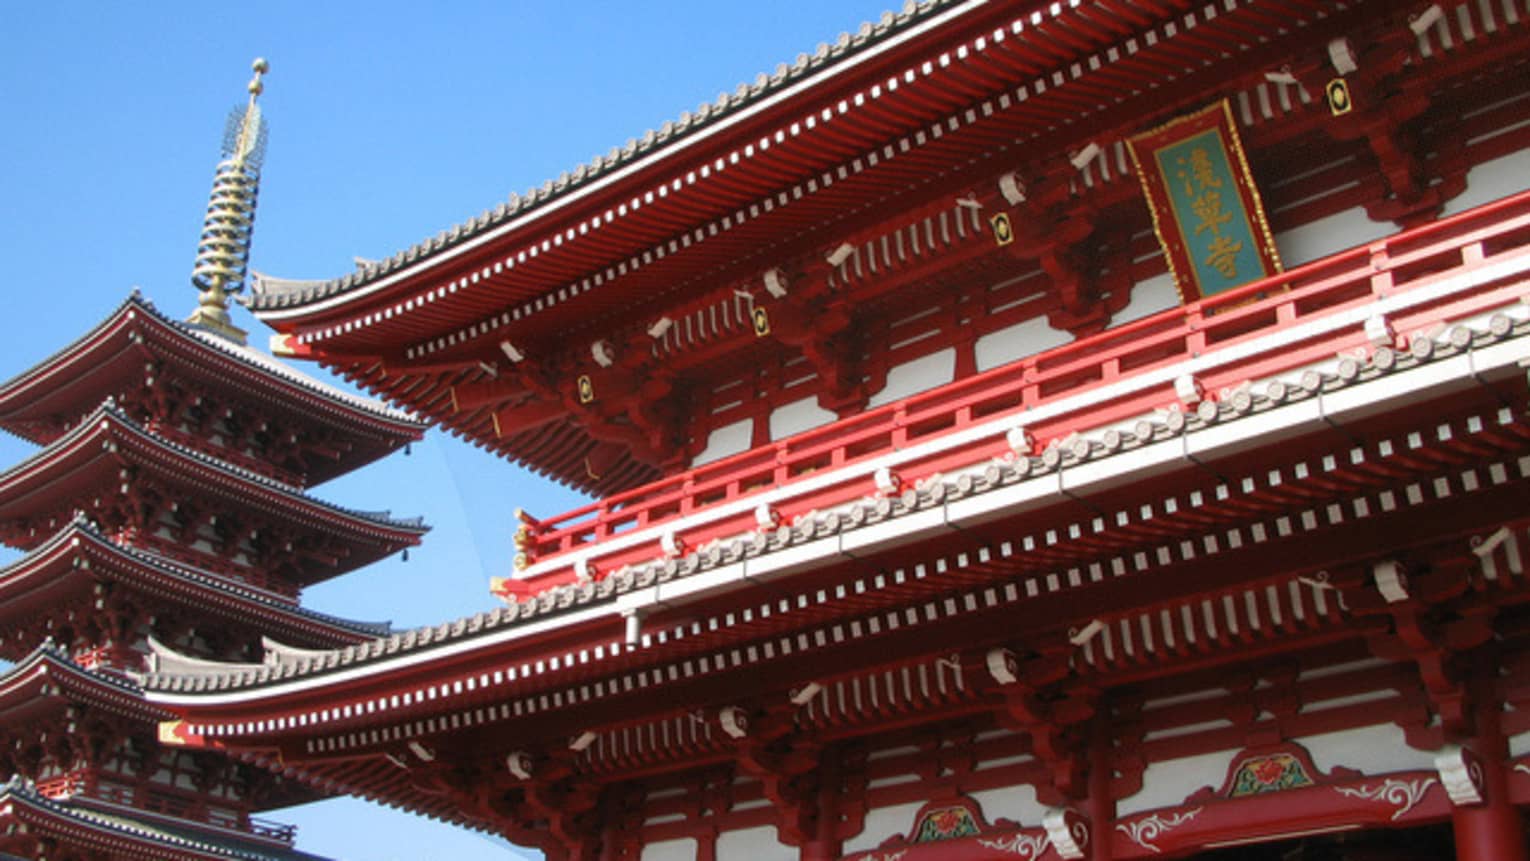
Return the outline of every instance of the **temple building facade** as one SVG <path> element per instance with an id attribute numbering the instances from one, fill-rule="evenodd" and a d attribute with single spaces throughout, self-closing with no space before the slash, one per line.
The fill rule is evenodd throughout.
<path id="1" fill-rule="evenodd" d="M 372 462 L 420 438 L 425 427 L 413 417 L 313 379 L 247 347 L 227 316 L 227 299 L 242 283 L 263 129 L 256 104 L 264 64 L 258 62 L 249 105 L 231 121 L 230 147 L 219 171 L 195 277 L 204 299 L 190 323 L 172 319 L 135 292 L 93 329 L 0 387 L 0 429 L 38 446 L 35 454 L 0 472 L 0 540 L 23 555 L 0 569 L 0 657 L 10 664 L 0 682 L 0 856 L 50 861 L 319 861 L 294 848 L 294 828 L 260 817 L 267 810 L 326 797 L 327 791 L 240 754 L 185 749 L 161 740 L 158 728 L 174 714 L 146 700 L 139 682 L 149 663 L 261 660 L 278 663 L 388 635 L 388 624 L 354 622 L 309 610 L 298 602 L 302 589 L 417 544 L 426 528 L 420 522 L 342 508 L 309 495 L 309 487 Z"/>
<path id="2" fill-rule="evenodd" d="M 1098 0 L 929 3 L 911 3 L 417 246 L 328 282 L 264 282 L 246 298 L 280 356 L 310 360 L 449 431 L 596 498 L 576 511 L 520 513 L 514 568 L 490 585 L 503 607 L 439 625 L 270 657 L 167 640 L 142 683 L 166 743 L 186 756 L 232 755 L 303 787 L 354 794 L 496 834 L 559 859 L 1200 859 L 1524 861 L 1530 789 L 1530 379 L 1530 7 L 1522 0 Z M 81 433 L 118 440 L 110 410 Z"/>

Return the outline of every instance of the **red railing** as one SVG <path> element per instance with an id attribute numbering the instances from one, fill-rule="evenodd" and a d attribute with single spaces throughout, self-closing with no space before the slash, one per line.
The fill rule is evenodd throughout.
<path id="1" fill-rule="evenodd" d="M 504 582 L 503 597 L 524 597 L 574 577 L 568 566 L 555 564 L 561 556 L 609 542 L 626 533 L 672 523 L 695 512 L 764 495 L 767 490 L 798 485 L 802 491 L 774 501 L 782 520 L 875 492 L 863 470 L 845 470 L 842 482 L 813 475 L 861 463 L 1007 417 L 1023 420 L 1039 445 L 1088 427 L 1097 427 L 1176 402 L 1172 379 L 1079 405 L 1076 409 L 1035 410 L 1063 405 L 1070 397 L 1228 348 L 1251 339 L 1415 289 L 1501 261 L 1530 257 L 1530 191 L 1355 248 L 1178 309 L 1166 311 L 906 399 L 633 489 L 545 520 L 524 517 L 522 545 L 533 576 Z M 1199 377 L 1210 398 L 1222 387 L 1300 367 L 1370 343 L 1361 321 L 1269 354 L 1223 363 Z M 1407 309 L 1388 321 L 1399 337 L 1503 300 L 1492 285 Z M 950 450 L 938 451 L 898 464 L 905 481 L 1007 452 L 1002 431 Z M 746 506 L 681 537 L 691 544 L 745 531 L 755 523 L 752 509 Z M 657 535 L 602 555 L 596 575 L 660 554 Z"/>

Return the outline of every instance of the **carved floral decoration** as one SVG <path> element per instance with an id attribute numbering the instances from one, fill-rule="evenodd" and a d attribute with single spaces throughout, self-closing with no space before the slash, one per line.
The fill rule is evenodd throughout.
<path id="1" fill-rule="evenodd" d="M 923 843 L 960 838 L 977 835 L 980 830 L 973 812 L 966 803 L 959 803 L 926 811 L 917 822 L 910 840 L 911 843 Z"/>
<path id="2" fill-rule="evenodd" d="M 1419 803 L 1434 784 L 1438 782 L 1434 777 L 1410 780 L 1390 778 L 1376 784 L 1367 784 L 1356 787 L 1337 786 L 1333 788 L 1343 795 L 1368 801 L 1389 804 L 1396 808 L 1391 817 L 1395 822 Z"/>
<path id="3" fill-rule="evenodd" d="M 1311 775 L 1298 757 L 1290 753 L 1281 752 L 1241 760 L 1236 766 L 1227 797 L 1237 798 L 1310 786 L 1316 784 Z"/>
<path id="4" fill-rule="evenodd" d="M 846 857 L 858 861 L 889 861 L 928 858 L 966 857 L 970 854 L 1000 853 L 1027 861 L 1036 861 L 1053 848 L 1046 832 L 1039 828 L 1024 829 L 1016 822 L 1002 818 L 988 823 L 977 800 L 964 795 L 954 794 L 935 799 L 917 810 L 908 833 L 896 835 L 884 841 L 873 851 Z"/>
<path id="5" fill-rule="evenodd" d="M 1166 816 L 1156 813 L 1117 824 L 1116 828 L 1137 845 L 1154 853 L 1162 852 L 1153 842 L 1162 835 L 1192 820 L 1201 812 L 1202 808 L 1197 807 Z"/>

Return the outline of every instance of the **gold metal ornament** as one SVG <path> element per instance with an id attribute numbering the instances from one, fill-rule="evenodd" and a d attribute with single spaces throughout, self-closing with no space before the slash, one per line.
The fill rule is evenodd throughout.
<path id="1" fill-rule="evenodd" d="M 1341 116 L 1350 112 L 1353 108 L 1352 98 L 1345 78 L 1340 77 L 1332 80 L 1325 87 L 1326 100 L 1333 116 Z"/>
<path id="2" fill-rule="evenodd" d="M 996 245 L 1003 247 L 1014 242 L 1014 234 L 1009 214 L 1001 212 L 991 217 L 990 221 Z"/>

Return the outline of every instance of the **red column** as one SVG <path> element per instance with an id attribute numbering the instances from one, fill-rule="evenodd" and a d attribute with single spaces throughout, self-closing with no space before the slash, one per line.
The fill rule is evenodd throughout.
<path id="1" fill-rule="evenodd" d="M 1492 697 L 1484 697 L 1485 703 L 1477 708 L 1477 737 L 1465 745 L 1476 752 L 1482 763 L 1485 801 L 1479 805 L 1458 807 L 1453 810 L 1452 821 L 1458 861 L 1529 861 L 1523 820 L 1509 798 L 1508 775 L 1504 766 L 1508 754 L 1506 742 L 1501 733 L 1499 704 Z"/>
<path id="2" fill-rule="evenodd" d="M 1113 795 L 1114 761 L 1114 747 L 1109 717 L 1110 713 L 1109 700 L 1102 703 L 1091 728 L 1087 815 L 1091 832 L 1088 853 L 1090 861 L 1111 861 L 1116 807 Z"/>

